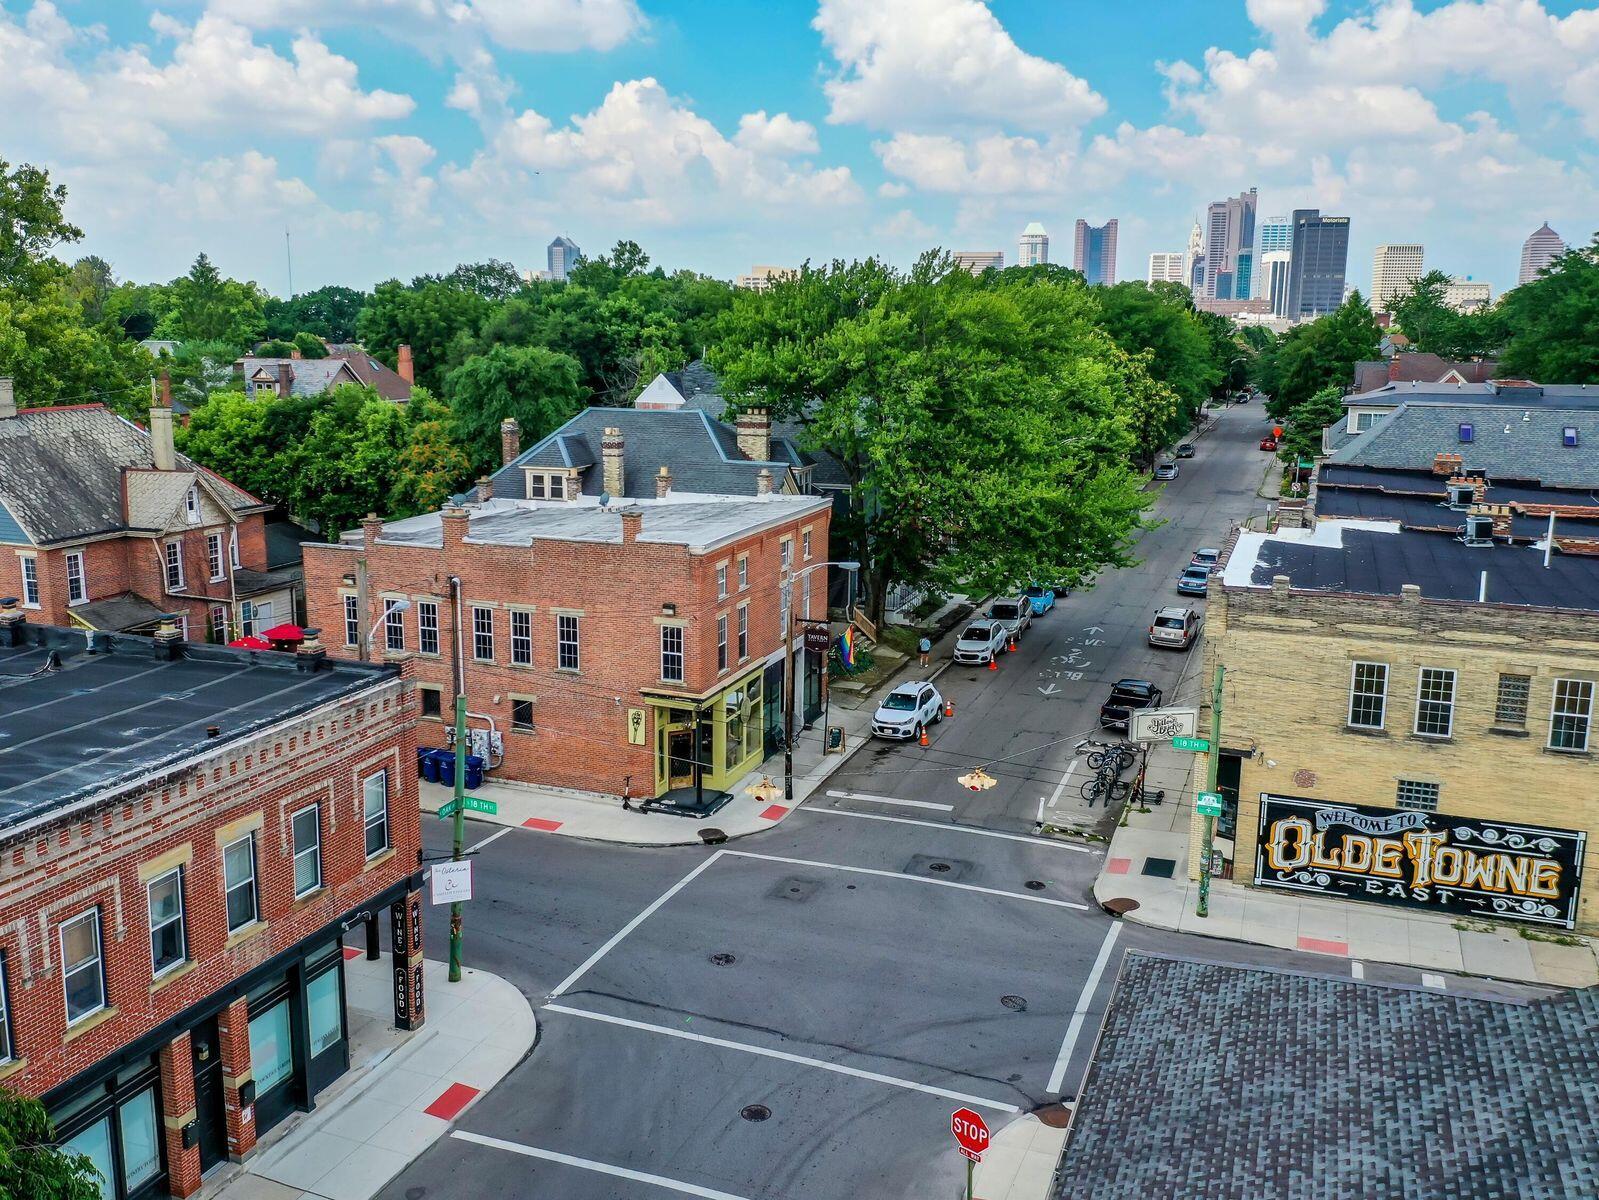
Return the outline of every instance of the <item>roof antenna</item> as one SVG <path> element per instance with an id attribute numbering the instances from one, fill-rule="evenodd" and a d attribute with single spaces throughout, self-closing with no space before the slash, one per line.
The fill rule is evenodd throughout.
<path id="1" fill-rule="evenodd" d="M 1480 577 L 1480 581 L 1478 603 L 1486 603 L 1487 599 L 1488 577 L 1488 571 L 1482 570 Z"/>
<path id="2" fill-rule="evenodd" d="M 285 232 L 285 237 L 289 299 L 292 300 L 294 296 L 294 291 L 292 277 L 292 246 L 289 229 L 286 225 Z"/>

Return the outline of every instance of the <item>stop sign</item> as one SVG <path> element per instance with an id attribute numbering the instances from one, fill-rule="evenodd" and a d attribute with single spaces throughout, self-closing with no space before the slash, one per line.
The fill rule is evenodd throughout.
<path id="1" fill-rule="evenodd" d="M 951 1119 L 951 1131 L 958 1144 L 961 1154 L 974 1161 L 979 1161 L 982 1153 L 990 1144 L 990 1132 L 983 1118 L 970 1108 L 960 1108 L 953 1113 Z"/>

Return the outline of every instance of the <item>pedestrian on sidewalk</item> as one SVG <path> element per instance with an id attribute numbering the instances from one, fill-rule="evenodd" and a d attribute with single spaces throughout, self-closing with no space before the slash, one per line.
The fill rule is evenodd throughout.
<path id="1" fill-rule="evenodd" d="M 920 667 L 926 667 L 929 663 L 931 648 L 931 644 L 930 640 L 927 636 L 923 636 L 920 640 L 918 645 L 919 663 Z"/>

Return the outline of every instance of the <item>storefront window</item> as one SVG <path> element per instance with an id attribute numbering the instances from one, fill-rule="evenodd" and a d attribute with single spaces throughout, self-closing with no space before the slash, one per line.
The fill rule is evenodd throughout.
<path id="1" fill-rule="evenodd" d="M 307 987 L 308 1016 L 311 1053 L 314 1057 L 338 1043 L 343 1035 L 341 1015 L 340 972 L 334 968 L 311 980 Z"/>
<path id="2" fill-rule="evenodd" d="M 87 1156 L 101 1177 L 99 1191 L 101 1196 L 115 1195 L 115 1191 L 109 1182 L 113 1179 L 114 1167 L 111 1140 L 111 1123 L 109 1115 L 85 1129 L 63 1144 L 64 1150 Z"/>
<path id="3" fill-rule="evenodd" d="M 118 1114 L 122 1144 L 125 1188 L 131 1190 L 154 1177 L 160 1171 L 160 1155 L 157 1132 L 155 1092 L 150 1088 L 120 1106 Z"/>
<path id="4" fill-rule="evenodd" d="M 293 1066 L 289 1005 L 287 1001 L 282 1001 L 249 1020 L 249 1037 L 252 1068 L 258 1095 L 263 1094 L 292 1074 Z"/>

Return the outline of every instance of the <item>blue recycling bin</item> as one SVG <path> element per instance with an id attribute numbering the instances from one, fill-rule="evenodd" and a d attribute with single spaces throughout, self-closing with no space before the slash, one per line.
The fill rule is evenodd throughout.
<path id="1" fill-rule="evenodd" d="M 467 755 L 465 762 L 465 787 L 469 790 L 474 790 L 480 788 L 484 781 L 485 762 L 481 756 Z"/>
<path id="2" fill-rule="evenodd" d="M 443 785 L 453 787 L 455 780 L 455 756 L 453 750 L 441 750 L 436 753 L 435 758 L 438 763 L 439 782 Z"/>
<path id="3" fill-rule="evenodd" d="M 427 755 L 431 752 L 429 748 L 419 746 L 417 749 L 417 768 L 419 777 L 425 777 Z"/>
<path id="4" fill-rule="evenodd" d="M 432 783 L 438 783 L 440 778 L 439 751 L 435 749 L 427 749 L 419 754 L 423 779 Z"/>

